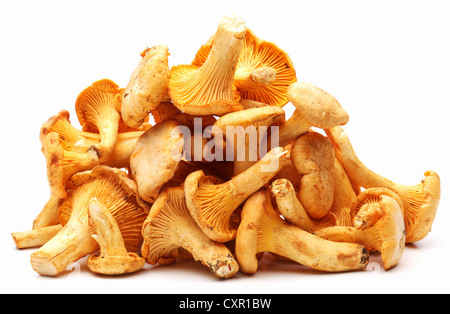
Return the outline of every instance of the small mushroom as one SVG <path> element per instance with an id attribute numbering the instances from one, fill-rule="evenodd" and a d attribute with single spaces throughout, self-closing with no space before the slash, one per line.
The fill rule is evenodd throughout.
<path id="1" fill-rule="evenodd" d="M 280 126 L 280 145 L 288 144 L 306 132 L 312 127 L 326 129 L 340 125 L 344 125 L 348 122 L 349 118 L 348 114 L 336 99 L 336 98 L 325 91 L 311 84 L 303 82 L 295 82 L 288 87 L 287 94 L 287 98 L 295 107 L 293 114 L 284 125 Z"/>
<path id="2" fill-rule="evenodd" d="M 267 151 L 267 137 L 270 132 L 270 126 L 278 126 L 285 122 L 285 113 L 283 109 L 272 106 L 265 106 L 267 107 L 253 108 L 239 111 L 226 114 L 221 117 L 215 122 L 213 126 L 216 130 L 220 130 L 220 134 L 215 134 L 214 141 L 220 141 L 224 140 L 225 144 L 221 143 L 217 143 L 216 147 L 224 147 L 234 151 L 234 175 L 237 175 L 247 169 L 263 157 L 265 152 L 261 152 L 261 145 L 264 145 L 263 140 L 266 140 L 266 153 Z"/>
<path id="3" fill-rule="evenodd" d="M 102 79 L 85 88 L 78 96 L 75 103 L 75 110 L 83 131 L 94 133 L 99 133 L 100 137 L 99 142 L 96 146 L 99 156 L 99 161 L 102 163 L 108 160 L 113 151 L 116 144 L 119 130 L 120 115 L 116 108 L 116 102 L 115 98 L 119 91 L 119 85 L 108 79 Z"/>
<path id="4" fill-rule="evenodd" d="M 187 177 L 184 185 L 186 194 L 187 205 L 193 217 L 202 230 L 213 240 L 219 242 L 227 242 L 235 239 L 237 226 L 232 223 L 232 217 L 237 208 L 252 194 L 268 182 L 281 168 L 283 159 L 287 158 L 287 152 L 280 147 L 270 150 L 260 161 L 230 180 L 225 182 L 216 177 L 207 175 L 201 170 L 192 173 Z"/>
<path id="5" fill-rule="evenodd" d="M 242 99 L 264 103 L 271 106 L 283 107 L 288 101 L 286 94 L 288 87 L 297 80 L 294 65 L 288 54 L 273 43 L 260 39 L 249 29 L 247 29 L 234 76 L 234 83 L 241 96 Z M 206 60 L 210 52 L 216 36 L 212 36 L 209 41 L 200 48 L 192 64 L 200 67 Z"/>
<path id="6" fill-rule="evenodd" d="M 180 163 L 184 145 L 183 134 L 176 132 L 178 122 L 171 120 L 167 120 L 157 124 L 140 136 L 135 147 L 135 149 L 130 158 L 130 165 L 132 176 L 136 182 L 139 190 L 140 197 L 149 203 L 153 203 L 157 197 L 163 185 L 167 183 L 174 175 Z"/>
<path id="7" fill-rule="evenodd" d="M 95 198 L 112 213 L 121 231 L 128 252 L 139 252 L 142 240 L 141 231 L 142 224 L 149 212 L 149 205 L 139 198 L 135 182 L 128 178 L 127 174 L 121 170 L 105 166 L 96 166 L 91 170 L 79 173 L 71 177 L 66 186 L 68 195 L 59 208 L 59 219 L 63 228 L 52 238 L 36 251 L 32 253 L 30 261 L 33 269 L 40 274 L 46 276 L 56 276 L 65 270 L 70 263 L 74 262 L 87 255 L 95 253 L 99 248 L 98 243 L 91 237 L 95 232 L 95 226 L 89 223 L 88 208 L 89 201 Z"/>
<path id="8" fill-rule="evenodd" d="M 65 188 L 65 184 L 70 177 L 75 174 L 82 171 L 89 170 L 99 164 L 96 153 L 91 151 L 92 152 L 81 153 L 73 150 L 61 140 L 59 134 L 55 132 L 52 132 L 47 134 L 43 140 L 42 147 L 42 151 L 46 160 L 47 172 L 47 176 L 51 194 L 62 199 L 66 197 L 67 195 Z"/>
<path id="9" fill-rule="evenodd" d="M 398 194 L 403 204 L 406 233 L 406 243 L 411 243 L 419 241 L 427 236 L 430 231 L 436 215 L 441 193 L 440 179 L 437 173 L 433 171 L 428 171 L 424 173 L 425 177 L 418 185 L 407 185 L 396 183 L 373 171 L 366 167 L 357 156 L 355 152 L 348 136 L 342 127 L 336 127 L 326 130 L 326 134 L 333 144 L 337 157 L 346 171 L 351 181 L 365 189 L 377 187 L 383 187 L 391 190 Z"/>
<path id="10" fill-rule="evenodd" d="M 150 111 L 154 110 L 161 102 L 167 100 L 168 96 L 169 71 L 168 60 L 169 53 L 167 45 L 159 45 L 145 49 L 141 54 L 142 58 L 137 67 L 133 72 L 130 78 L 128 85 L 122 90 L 118 96 L 118 102 L 117 106 L 120 106 L 120 111 L 122 119 L 128 126 L 133 128 L 140 127 L 148 116 Z"/>
<path id="11" fill-rule="evenodd" d="M 291 159 L 298 172 L 302 175 L 298 197 L 301 203 L 310 217 L 314 219 L 320 219 L 327 215 L 330 211 L 333 201 L 335 181 L 333 168 L 335 158 L 333 146 L 327 138 L 319 133 L 311 131 L 299 137 L 292 146 Z"/>
<path id="12" fill-rule="evenodd" d="M 286 258 L 316 270 L 328 272 L 339 272 L 362 269 L 367 265 L 369 258 L 369 252 L 364 246 L 357 244 L 328 241 L 323 239 L 286 222 L 276 212 L 271 203 L 269 190 L 261 189 L 248 198 L 244 205 L 241 215 L 241 222 L 237 231 L 236 244 L 236 257 L 239 263 L 241 272 L 252 274 L 258 270 L 258 253 L 269 252 L 281 257 Z"/>
<path id="13" fill-rule="evenodd" d="M 95 226 L 95 232 L 92 236 L 98 243 L 100 247 L 100 254 L 94 254 L 90 256 L 87 261 L 87 265 L 92 272 L 107 275 L 119 275 L 136 272 L 143 268 L 145 264 L 145 260 L 135 252 L 128 252 L 125 245 L 120 229 L 111 211 L 94 198 L 88 202 L 88 211 L 89 217 L 93 222 Z"/>
<path id="14" fill-rule="evenodd" d="M 271 191 L 275 199 L 277 207 L 276 208 L 284 218 L 287 221 L 291 224 L 311 233 L 326 227 L 334 226 L 335 222 L 334 217 L 330 214 L 321 219 L 311 219 L 306 211 L 298 199 L 297 194 L 294 187 L 290 181 L 286 179 L 277 179 L 271 183 Z"/>
<path id="15" fill-rule="evenodd" d="M 142 232 L 144 243 L 142 247 L 142 255 L 151 265 L 173 263 L 181 256 L 187 256 L 183 251 L 187 251 L 193 258 L 209 268 L 217 277 L 226 279 L 234 276 L 239 269 L 238 264 L 225 244 L 215 242 L 208 238 L 198 226 L 192 217 L 187 207 L 185 193 L 183 187 L 172 187 L 164 190 L 158 197 L 152 206 L 149 214 L 143 225 Z"/>
<path id="16" fill-rule="evenodd" d="M 399 199 L 390 190 L 382 188 L 369 188 L 361 193 L 355 203 L 356 211 L 357 227 L 345 226 L 336 226 L 322 229 L 313 233 L 319 237 L 333 241 L 337 241 L 359 243 L 366 246 L 371 251 L 380 251 L 384 269 L 388 270 L 397 265 L 401 258 L 405 247 L 405 228 L 402 208 L 396 199 Z"/>
<path id="17" fill-rule="evenodd" d="M 235 90 L 233 82 L 237 63 L 241 49 L 243 45 L 246 29 L 243 21 L 236 17 L 228 17 L 224 16 L 220 21 L 211 50 L 206 60 L 202 66 L 188 65 L 180 65 L 172 67 L 170 72 L 169 93 L 171 100 L 178 109 L 186 113 L 194 115 L 220 115 L 243 109 L 239 102 L 239 96 Z"/>

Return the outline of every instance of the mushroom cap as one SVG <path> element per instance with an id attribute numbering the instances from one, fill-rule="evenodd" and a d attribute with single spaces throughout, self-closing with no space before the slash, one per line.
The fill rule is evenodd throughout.
<path id="1" fill-rule="evenodd" d="M 120 90 L 118 85 L 110 79 L 103 79 L 93 83 L 82 91 L 77 97 L 75 104 L 75 110 L 83 131 L 98 133 L 101 127 L 100 124 L 102 122 L 99 117 L 106 120 L 111 119 L 117 119 L 118 122 L 120 117 L 116 109 L 116 102 L 115 98 Z"/>
<path id="2" fill-rule="evenodd" d="M 141 250 L 142 255 L 150 265 L 163 264 L 170 264 L 180 260 L 191 259 L 192 255 L 177 243 L 177 232 L 179 228 L 185 226 L 188 228 L 190 215 L 185 214 L 186 207 L 183 203 L 184 195 L 184 188 L 172 187 L 163 190 L 155 200 L 147 217 L 142 226 L 142 233 L 144 241 Z M 176 235 L 171 237 L 172 233 Z"/>
<path id="3" fill-rule="evenodd" d="M 302 177 L 300 182 L 299 199 L 310 217 L 314 219 L 318 219 L 323 217 L 329 213 L 333 202 L 335 182 L 334 173 L 334 165 L 335 157 L 333 145 L 326 137 L 317 132 L 310 131 L 301 136 L 294 142 L 291 153 L 291 159 L 294 166 Z"/>
<path id="4" fill-rule="evenodd" d="M 270 83 L 261 85 L 256 88 L 241 86 L 237 87 L 242 99 L 246 99 L 261 102 L 273 106 L 283 107 L 288 101 L 286 94 L 288 87 L 293 83 L 297 81 L 294 65 L 288 54 L 273 43 L 260 39 L 249 29 L 247 29 L 243 46 L 238 60 L 236 72 L 243 71 L 255 71 L 254 75 L 256 75 L 255 80 L 261 80 L 266 81 L 265 77 L 259 78 L 258 74 L 264 75 L 268 73 L 271 75 L 270 71 L 257 71 L 260 69 L 265 69 L 269 68 L 275 71 L 275 78 L 273 81 L 269 79 Z M 215 34 L 198 50 L 192 64 L 196 66 L 201 66 L 207 58 L 214 42 Z"/>
<path id="5" fill-rule="evenodd" d="M 170 71 L 169 94 L 172 101 L 177 108 L 186 113 L 196 115 L 221 115 L 243 109 L 239 103 L 240 97 L 234 87 L 233 81 L 240 50 L 243 44 L 243 40 L 246 29 L 243 21 L 236 17 L 228 17 L 224 16 L 220 22 L 216 34 L 216 39 L 205 62 L 202 66 L 191 65 L 179 65 L 172 67 Z"/>
<path id="6" fill-rule="evenodd" d="M 404 251 L 406 241 L 406 233 L 403 212 L 402 202 L 398 195 L 389 189 L 383 188 L 369 188 L 360 193 L 352 208 L 352 212 L 358 212 L 364 204 L 371 202 L 376 202 L 380 208 L 381 216 L 373 225 L 364 230 L 376 229 L 377 231 L 373 233 L 377 235 L 378 241 L 381 242 L 378 249 L 381 253 L 384 268 L 389 269 L 397 265 Z"/>
<path id="7" fill-rule="evenodd" d="M 416 187 L 416 191 L 410 190 L 412 193 L 417 192 L 417 190 L 422 190 L 421 197 L 423 200 L 418 210 L 418 213 L 414 223 L 410 220 L 405 220 L 406 227 L 409 229 L 406 240 L 407 243 L 412 243 L 423 239 L 430 232 L 437 213 L 437 209 L 441 198 L 441 191 L 440 176 L 435 172 L 430 170 L 424 173 L 425 177 L 420 184 Z M 406 215 L 406 209 L 405 211 L 405 217 Z"/>
<path id="8" fill-rule="evenodd" d="M 178 123 L 173 120 L 167 120 L 157 124 L 140 136 L 138 140 L 134 151 L 130 158 L 130 166 L 132 175 L 138 186 L 140 197 L 149 203 L 153 203 L 157 197 L 163 185 L 169 181 L 173 177 L 180 162 L 183 151 L 183 145 L 184 143 L 183 134 L 177 132 Z"/>
<path id="9" fill-rule="evenodd" d="M 315 127 L 327 129 L 340 125 L 344 125 L 348 122 L 349 118 L 348 114 L 336 99 L 336 98 L 325 91 L 311 84 L 303 82 L 296 82 L 291 84 L 287 90 L 287 97 L 308 123 Z"/>
<path id="10" fill-rule="evenodd" d="M 95 167 L 91 170 L 78 173 L 71 177 L 66 184 L 66 188 L 68 195 L 59 208 L 58 212 L 60 223 L 64 226 L 73 218 L 88 221 L 88 204 L 91 199 L 95 198 L 102 204 L 111 211 L 121 231 L 126 248 L 130 252 L 139 252 L 142 240 L 141 231 L 142 224 L 148 214 L 151 206 L 139 197 L 136 183 L 128 177 L 127 173 L 119 169 L 101 165 Z"/>
<path id="11" fill-rule="evenodd" d="M 121 107 L 120 109 L 123 121 L 130 127 L 140 127 L 149 114 L 149 111 L 153 110 L 164 100 L 168 98 L 169 71 L 168 60 L 169 53 L 167 45 L 158 45 L 151 48 L 145 49 L 141 56 L 143 57 L 136 68 L 133 72 L 127 85 L 120 94 L 120 99 Z"/>

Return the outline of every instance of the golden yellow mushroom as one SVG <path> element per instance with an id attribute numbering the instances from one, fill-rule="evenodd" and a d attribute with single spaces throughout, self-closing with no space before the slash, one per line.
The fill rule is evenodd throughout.
<path id="1" fill-rule="evenodd" d="M 296 73 L 293 63 L 288 54 L 273 43 L 260 39 L 249 29 L 247 29 L 234 76 L 234 83 L 242 98 L 246 104 L 253 101 L 273 106 L 283 107 L 288 101 L 286 94 L 288 87 L 297 80 Z M 206 60 L 210 52 L 215 40 L 215 35 L 199 49 L 192 64 L 198 66 L 202 66 Z"/>
<path id="2" fill-rule="evenodd" d="M 217 177 L 205 175 L 203 171 L 197 171 L 188 175 L 184 184 L 187 202 L 188 207 L 193 217 L 202 230 L 213 240 L 220 242 L 227 242 L 233 240 L 236 235 L 237 224 L 233 224 L 232 217 L 238 207 L 252 194 L 268 182 L 280 169 L 282 165 L 282 161 L 287 158 L 287 152 L 279 147 L 270 151 L 261 159 L 257 163 L 238 175 L 234 176 L 231 180 L 224 182 Z"/>
<path id="3" fill-rule="evenodd" d="M 321 229 L 313 234 L 329 240 L 364 244 L 371 251 L 380 251 L 384 269 L 390 269 L 399 263 L 405 247 L 405 237 L 406 233 L 401 203 L 398 202 L 399 198 L 390 190 L 382 188 L 369 188 L 361 193 L 355 203 L 357 223 L 355 227 L 347 226 L 337 226 Z"/>
<path id="4" fill-rule="evenodd" d="M 95 226 L 95 233 L 91 236 L 98 242 L 100 249 L 100 253 L 89 256 L 87 263 L 88 267 L 92 272 L 107 275 L 119 275 L 136 272 L 143 268 L 145 261 L 138 253 L 132 252 L 128 252 L 123 239 L 119 226 L 110 210 L 94 198 L 88 202 L 88 213 L 89 217 L 93 222 Z"/>
<path id="5" fill-rule="evenodd" d="M 357 156 L 354 150 L 349 138 L 342 127 L 336 127 L 326 130 L 328 138 L 332 141 L 335 148 L 336 156 L 339 160 L 346 171 L 351 181 L 364 188 L 383 187 L 392 190 L 397 193 L 402 201 L 403 205 L 406 233 L 406 242 L 410 243 L 419 241 L 427 236 L 430 231 L 436 215 L 441 193 L 440 183 L 440 179 L 437 173 L 433 171 L 428 171 L 424 173 L 425 177 L 418 185 L 407 185 L 396 183 L 373 171 L 366 167 Z"/>
<path id="6" fill-rule="evenodd" d="M 139 198 L 135 182 L 128 178 L 127 174 L 121 170 L 104 166 L 97 166 L 91 170 L 79 173 L 71 177 L 67 184 L 68 195 L 59 208 L 59 220 L 63 227 L 54 237 L 36 251 L 32 253 L 30 261 L 33 269 L 40 274 L 46 276 L 55 276 L 63 272 L 71 262 L 75 262 L 86 255 L 94 253 L 99 249 L 98 243 L 91 237 L 95 232 L 95 226 L 89 222 L 88 207 L 89 201 L 95 198 L 112 213 L 118 224 L 128 251 L 139 252 L 142 240 L 141 231 L 142 224 L 148 214 L 149 205 Z"/>
<path id="7" fill-rule="evenodd" d="M 236 66 L 244 40 L 246 29 L 242 20 L 236 17 L 225 17 L 221 19 L 215 36 L 215 40 L 210 52 L 206 60 L 202 66 L 188 65 L 180 65 L 172 67 L 170 72 L 169 91 L 170 98 L 176 107 L 182 111 L 194 115 L 219 115 L 243 109 L 239 102 L 240 98 L 234 88 L 234 75 L 236 70 Z"/>
<path id="8" fill-rule="evenodd" d="M 236 238 L 236 256 L 242 272 L 252 274 L 258 270 L 258 253 L 269 252 L 311 268 L 317 270 L 328 272 L 339 272 L 362 269 L 367 265 L 369 258 L 369 251 L 362 245 L 351 243 L 344 243 L 325 240 L 286 222 L 273 208 L 268 190 L 262 189 L 248 198 L 242 210 L 241 219 Z"/>
<path id="9" fill-rule="evenodd" d="M 122 118 L 125 124 L 133 128 L 140 127 L 149 116 L 149 112 L 153 110 L 162 102 L 168 99 L 169 68 L 168 63 L 168 58 L 169 54 L 167 45 L 159 45 L 145 49 L 141 54 L 142 58 L 137 67 L 133 72 L 127 85 L 120 93 L 117 98 L 119 110 Z"/>
<path id="10" fill-rule="evenodd" d="M 172 187 L 164 190 L 158 197 L 153 205 L 147 218 L 143 225 L 142 231 L 144 242 L 142 249 L 142 255 L 146 258 L 147 262 L 153 265 L 160 264 L 167 264 L 175 262 L 180 259 L 186 259 L 190 254 L 194 260 L 199 261 L 210 269 L 217 277 L 226 279 L 234 276 L 240 267 L 225 244 L 213 241 L 204 234 L 192 217 L 186 205 L 186 199 L 183 187 Z"/>
<path id="11" fill-rule="evenodd" d="M 344 125 L 349 121 L 349 116 L 335 97 L 323 90 L 309 83 L 303 82 L 295 82 L 288 87 L 287 94 L 287 98 L 295 107 L 293 114 L 284 125 L 280 126 L 280 145 L 285 145 L 291 142 L 306 132 L 312 127 L 325 129 L 340 125 Z"/>
<path id="12" fill-rule="evenodd" d="M 335 184 L 334 169 L 334 164 L 335 156 L 333 147 L 330 141 L 324 136 L 317 132 L 311 131 L 297 138 L 292 147 L 291 159 L 298 172 L 302 175 L 298 197 L 310 217 L 316 219 L 322 218 L 330 212 L 333 201 Z"/>
<path id="13" fill-rule="evenodd" d="M 108 160 L 113 151 L 117 141 L 117 137 L 119 130 L 120 115 L 116 108 L 116 96 L 119 92 L 119 85 L 108 79 L 103 79 L 93 83 L 82 91 L 78 96 L 75 103 L 75 110 L 83 131 L 94 133 L 99 133 L 100 137 L 99 142 L 96 146 L 98 153 L 100 162 L 102 163 Z"/>

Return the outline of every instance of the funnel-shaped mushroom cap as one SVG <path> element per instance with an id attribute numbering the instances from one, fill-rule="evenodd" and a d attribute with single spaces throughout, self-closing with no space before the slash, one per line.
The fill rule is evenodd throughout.
<path id="1" fill-rule="evenodd" d="M 93 83 L 93 84 L 83 90 L 77 97 L 75 105 L 76 112 L 83 131 L 100 133 L 100 142 L 98 148 L 101 162 L 106 161 L 114 149 L 117 140 L 118 128 L 120 119 L 120 115 L 116 109 L 116 96 L 119 92 L 119 88 L 117 84 L 108 79 L 103 79 Z"/>
<path id="2" fill-rule="evenodd" d="M 187 207 L 184 189 L 181 187 L 166 188 L 158 197 L 153 205 L 149 214 L 143 225 L 142 232 L 144 243 L 142 247 L 142 254 L 149 264 L 155 265 L 159 263 L 165 264 L 171 263 L 187 255 L 182 251 L 187 251 L 196 261 L 200 261 L 212 271 L 217 276 L 221 278 L 230 278 L 238 271 L 239 267 L 228 248 L 224 244 L 215 242 L 208 238 L 198 226 L 192 217 Z"/>
<path id="3" fill-rule="evenodd" d="M 168 60 L 169 53 L 167 45 L 158 45 L 151 48 L 147 48 L 141 55 L 143 57 L 132 74 L 128 84 L 120 94 L 121 114 L 123 121 L 129 126 L 134 128 L 141 126 L 144 121 L 148 116 L 150 111 L 154 109 L 164 100 L 168 98 L 169 71 Z"/>
<path id="4" fill-rule="evenodd" d="M 71 176 L 79 172 L 91 169 L 98 164 L 97 154 L 88 152 L 82 153 L 72 150 L 61 140 L 57 132 L 51 132 L 44 137 L 42 145 L 42 151 L 46 159 L 47 172 L 47 176 L 51 194 L 59 198 L 64 198 L 68 195 L 65 190 L 65 184 Z"/>
<path id="5" fill-rule="evenodd" d="M 215 40 L 207 59 L 201 67 L 193 65 L 184 65 L 174 66 L 170 71 L 169 94 L 172 101 L 177 108 L 187 113 L 197 115 L 208 115 L 212 114 L 219 115 L 243 109 L 239 102 L 239 97 L 234 88 L 234 76 L 238 59 L 244 40 L 246 29 L 242 20 L 236 17 L 223 17 L 220 22 L 216 33 Z"/>
<path id="6" fill-rule="evenodd" d="M 234 212 L 245 200 L 248 197 L 271 180 L 281 168 L 283 163 L 283 160 L 287 158 L 287 152 L 280 147 L 270 150 L 261 160 L 260 160 L 248 169 L 226 182 L 222 182 L 219 178 L 207 175 L 201 170 L 192 173 L 187 177 L 184 185 L 186 194 L 187 204 L 190 211 L 195 220 L 202 230 L 213 240 L 220 242 L 227 242 L 235 239 L 237 226 L 233 224 L 232 217 Z"/>
<path id="7" fill-rule="evenodd" d="M 301 203 L 311 218 L 318 219 L 323 217 L 329 213 L 333 202 L 335 182 L 334 173 L 334 166 L 335 156 L 333 147 L 330 141 L 324 136 L 317 132 L 311 131 L 299 137 L 295 142 L 292 148 L 291 159 L 296 169 L 302 177 L 298 196 Z"/>
<path id="8" fill-rule="evenodd" d="M 84 151 L 92 145 L 99 142 L 99 136 L 97 133 L 85 132 L 79 130 L 72 125 L 70 121 L 70 113 L 66 110 L 62 110 L 55 115 L 49 118 L 46 122 L 42 124 L 40 131 L 39 138 L 42 144 L 47 135 L 52 132 L 58 133 L 60 139 L 66 143 L 74 148 L 79 148 L 80 152 Z"/>
<path id="9" fill-rule="evenodd" d="M 355 152 L 348 136 L 342 127 L 335 127 L 326 131 L 328 137 L 333 143 L 337 157 L 346 171 L 350 180 L 356 184 L 364 188 L 368 188 L 383 187 L 394 191 L 402 199 L 404 213 L 406 232 L 406 242 L 411 243 L 416 242 L 424 238 L 431 231 L 432 225 L 436 216 L 441 194 L 440 179 L 437 173 L 433 171 L 426 171 L 424 179 L 417 185 L 405 185 L 394 182 L 368 168 L 358 157 Z"/>
<path id="10" fill-rule="evenodd" d="M 356 220 L 355 227 L 331 227 L 320 230 L 314 233 L 319 237 L 333 241 L 341 241 L 359 243 L 363 244 L 371 251 L 380 251 L 384 269 L 389 269 L 397 265 L 401 258 L 405 247 L 405 238 L 406 234 L 401 204 L 398 197 L 390 190 L 383 188 L 369 188 L 361 193 L 354 205 L 356 212 Z"/>
<path id="11" fill-rule="evenodd" d="M 134 151 L 130 159 L 130 166 L 132 175 L 138 186 L 139 190 L 139 195 L 148 202 L 153 203 L 157 197 L 163 185 L 169 181 L 174 175 L 176 170 L 179 165 L 183 151 L 183 134 L 176 131 L 178 124 L 172 120 L 167 120 L 157 124 L 143 134 L 138 140 Z"/>
<path id="12" fill-rule="evenodd" d="M 91 170 L 76 174 L 69 179 L 66 185 L 68 195 L 59 208 L 59 219 L 63 227 L 60 232 L 32 255 L 31 260 L 32 268 L 42 275 L 54 276 L 64 271 L 69 264 L 81 258 L 98 250 L 98 243 L 91 237 L 95 232 L 95 226 L 89 223 L 88 214 L 88 204 L 94 197 L 111 212 L 117 223 L 122 234 L 127 251 L 132 252 L 139 252 L 142 239 L 141 230 L 142 224 L 149 212 L 149 205 L 140 199 L 137 193 L 137 187 L 134 181 L 128 178 L 128 174 L 120 170 L 104 166 L 97 166 Z"/>
<path id="13" fill-rule="evenodd" d="M 332 272 L 355 270 L 364 268 L 368 262 L 368 251 L 364 246 L 350 243 L 344 243 L 328 241 L 292 225 L 283 220 L 273 207 L 268 190 L 262 189 L 249 197 L 246 201 L 241 214 L 241 222 L 237 231 L 236 244 L 236 254 L 241 270 L 246 273 L 255 273 L 258 268 L 257 254 L 264 252 L 270 252 L 317 270 Z"/>
<path id="14" fill-rule="evenodd" d="M 336 98 L 325 91 L 311 84 L 303 82 L 295 82 L 287 89 L 287 97 L 292 104 L 293 104 L 304 119 L 312 126 L 324 129 L 331 128 L 338 125 L 344 125 L 348 122 L 349 118 L 348 114 L 336 99 Z"/>
<path id="15" fill-rule="evenodd" d="M 268 42 L 258 38 L 251 30 L 247 29 L 243 46 L 240 54 L 234 79 L 234 83 L 242 98 L 280 107 L 284 106 L 288 101 L 286 94 L 288 87 L 297 80 L 293 63 L 288 54 L 273 43 Z M 192 64 L 200 67 L 206 60 L 211 50 L 215 36 L 213 36 L 209 41 L 200 48 Z"/>

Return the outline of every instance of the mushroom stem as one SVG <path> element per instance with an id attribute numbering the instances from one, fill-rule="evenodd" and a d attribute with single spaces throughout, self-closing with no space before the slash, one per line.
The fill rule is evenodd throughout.
<path id="1" fill-rule="evenodd" d="M 368 189 L 369 188 L 381 187 L 389 189 L 398 194 L 403 204 L 405 224 L 407 236 L 405 241 L 408 243 L 416 242 L 424 238 L 430 231 L 436 215 L 441 193 L 440 184 L 440 179 L 436 172 L 430 171 L 425 172 L 425 179 L 420 183 L 416 185 L 405 185 L 396 183 L 376 173 L 365 166 L 360 160 L 356 154 L 347 135 L 341 126 L 325 130 L 327 135 L 333 143 L 337 157 L 346 171 L 350 180 L 356 184 Z"/>
<path id="2" fill-rule="evenodd" d="M 126 256 L 127 252 L 120 230 L 112 214 L 107 210 L 94 198 L 89 202 L 88 207 L 89 216 L 95 224 L 96 233 L 91 236 L 100 244 L 101 256 L 103 258 L 109 256 Z"/>
<path id="3" fill-rule="evenodd" d="M 33 222 L 32 229 L 36 229 L 48 226 L 56 225 L 59 223 L 58 212 L 59 207 L 64 200 L 51 194 L 48 200 L 40 212 L 36 217 Z"/>
<path id="4" fill-rule="evenodd" d="M 70 221 L 50 240 L 44 245 L 32 254 L 30 260 L 33 269 L 40 274 L 44 276 L 55 276 L 65 270 L 69 264 L 80 259 L 81 258 L 98 250 L 98 243 L 91 237 L 95 230 L 86 222 L 82 223 L 77 219 Z"/>
<path id="5" fill-rule="evenodd" d="M 213 114 L 220 115 L 242 109 L 242 107 L 236 100 L 236 95 L 233 91 L 235 70 L 243 44 L 246 28 L 243 21 L 236 17 L 224 17 L 220 22 L 216 33 L 214 42 L 210 52 L 204 64 L 192 72 L 193 66 L 184 67 L 180 66 L 172 68 L 171 73 L 171 79 L 169 85 L 169 93 L 174 104 L 180 109 L 188 113 L 206 115 Z M 175 73 L 175 69 L 181 69 L 183 73 L 190 72 L 187 78 Z M 211 88 L 215 91 L 213 95 L 210 93 Z"/>
<path id="6" fill-rule="evenodd" d="M 258 89 L 269 85 L 276 80 L 276 71 L 274 68 L 267 66 L 261 66 L 261 67 L 254 69 L 241 68 L 237 69 L 234 78 L 234 82 L 235 86 L 239 89 L 244 89 L 249 90 Z"/>
<path id="7" fill-rule="evenodd" d="M 88 207 L 89 216 L 95 224 L 95 232 L 92 236 L 98 243 L 100 247 L 100 255 L 91 255 L 88 260 L 87 265 L 92 272 L 108 275 L 118 275 L 135 272 L 141 269 L 145 264 L 145 260 L 135 253 L 128 252 L 125 245 L 120 229 L 116 221 L 111 212 L 94 198 L 89 202 Z"/>
<path id="8" fill-rule="evenodd" d="M 275 198 L 278 209 L 284 218 L 290 223 L 308 232 L 312 232 L 333 225 L 334 219 L 330 220 L 330 219 L 312 220 L 298 199 L 296 192 L 291 182 L 286 179 L 278 179 L 272 182 L 272 188 L 271 190 Z"/>
<path id="9" fill-rule="evenodd" d="M 209 176 L 204 176 L 203 171 L 197 171 L 191 174 L 186 178 L 185 185 L 187 205 L 192 215 L 203 231 L 213 240 L 220 242 L 227 242 L 233 240 L 236 235 L 236 227 L 230 224 L 231 217 L 240 204 L 241 204 L 251 195 L 267 183 L 273 178 L 282 167 L 284 158 L 288 158 L 288 152 L 283 150 L 280 146 L 268 152 L 264 157 L 255 164 L 230 180 L 224 183 L 219 183 L 219 179 Z"/>
<path id="10" fill-rule="evenodd" d="M 265 189 L 261 189 L 250 197 L 246 202 L 242 211 L 242 219 L 238 231 L 236 242 L 236 253 L 241 270 L 246 273 L 253 273 L 257 271 L 257 253 L 269 252 L 289 259 L 317 270 L 329 272 L 349 271 L 363 268 L 368 264 L 369 252 L 363 245 L 328 241 L 290 224 L 279 216 L 271 204 L 270 196 Z"/>
<path id="11" fill-rule="evenodd" d="M 291 117 L 283 124 L 279 128 L 279 140 L 280 146 L 284 146 L 290 143 L 295 140 L 300 136 L 307 132 L 312 126 L 311 124 L 307 122 L 297 109 L 295 109 Z"/>
<path id="12" fill-rule="evenodd" d="M 26 248 L 39 247 L 43 245 L 48 241 L 60 231 L 62 227 L 59 223 L 56 225 L 48 226 L 36 228 L 28 231 L 16 232 L 11 234 L 13 238 L 17 248 L 21 249 Z"/>

